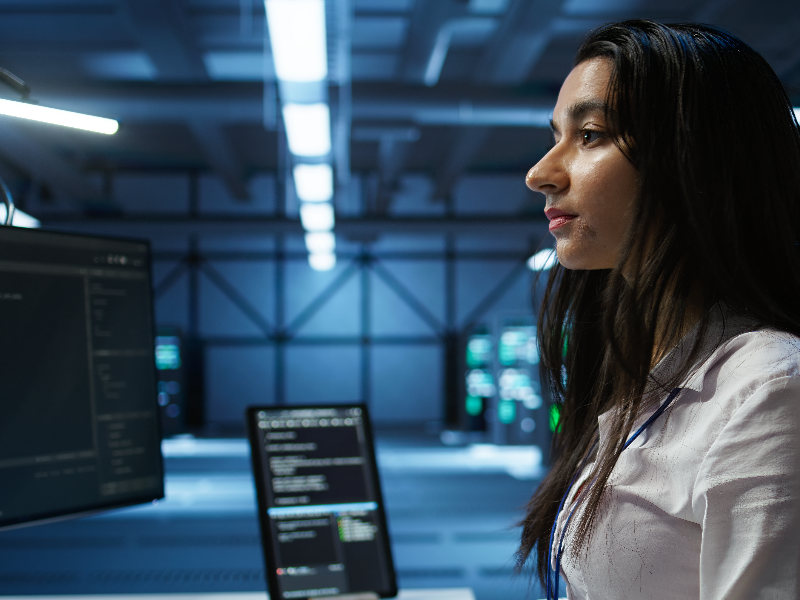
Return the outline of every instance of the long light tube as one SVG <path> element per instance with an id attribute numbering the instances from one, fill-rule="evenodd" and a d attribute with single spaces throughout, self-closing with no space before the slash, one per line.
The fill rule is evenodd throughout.
<path id="1" fill-rule="evenodd" d="M 34 228 L 40 228 L 40 221 L 32 216 L 25 213 L 17 208 L 14 212 L 12 225 L 15 227 Z M 6 219 L 7 209 L 5 205 L 0 201 L 0 223 L 5 223 Z"/>
<path id="2" fill-rule="evenodd" d="M 333 232 L 314 232 L 305 234 L 305 242 L 307 250 L 312 254 L 317 254 L 334 253 L 336 245 L 335 238 Z"/>
<path id="3" fill-rule="evenodd" d="M 16 101 L 0 100 L 0 114 L 85 130 L 109 135 L 117 132 L 119 126 L 117 120 L 93 116 Z"/>
<path id="4" fill-rule="evenodd" d="M 334 268 L 336 264 L 336 256 L 332 253 L 311 253 L 308 258 L 310 267 L 317 271 L 328 271 Z"/>
<path id="5" fill-rule="evenodd" d="M 333 207 L 330 203 L 303 203 L 300 207 L 300 215 L 303 228 L 308 232 L 328 232 L 333 229 L 335 222 Z"/>
<path id="6" fill-rule="evenodd" d="M 312 82 L 325 80 L 327 76 L 327 49 L 324 0 L 264 0 L 275 68 L 278 79 L 293 82 Z"/>
<path id="7" fill-rule="evenodd" d="M 527 264 L 528 268 L 533 271 L 545 271 L 550 269 L 558 263 L 558 258 L 555 248 L 548 248 L 538 252 L 529 258 Z"/>
<path id="8" fill-rule="evenodd" d="M 283 113 L 289 148 L 293 155 L 310 157 L 327 155 L 331 151 L 330 118 L 330 111 L 328 105 L 324 103 L 306 104 L 287 103 L 283 108 Z"/>
<path id="9" fill-rule="evenodd" d="M 296 192 L 299 199 L 306 202 L 327 202 L 333 197 L 333 174 L 331 166 L 327 164 L 318 164 L 314 165 L 300 164 L 294 167 L 293 172 Z"/>

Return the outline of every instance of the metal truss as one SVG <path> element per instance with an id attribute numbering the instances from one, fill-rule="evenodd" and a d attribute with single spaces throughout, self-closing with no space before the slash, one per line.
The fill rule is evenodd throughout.
<path id="1" fill-rule="evenodd" d="M 369 404 L 371 400 L 371 346 L 429 345 L 442 346 L 444 359 L 443 373 L 446 420 L 453 423 L 458 419 L 458 407 L 463 376 L 463 343 L 468 334 L 502 297 L 526 272 L 526 263 L 529 253 L 486 251 L 456 252 L 454 235 L 447 235 L 445 251 L 374 252 L 365 244 L 359 253 L 338 253 L 339 261 L 348 261 L 346 267 L 291 320 L 286 321 L 285 270 L 287 261 L 306 261 L 306 252 L 285 252 L 283 235 L 277 234 L 274 252 L 198 252 L 196 239 L 191 238 L 189 253 L 162 252 L 154 254 L 154 260 L 178 260 L 178 264 L 161 278 L 154 288 L 155 298 L 161 297 L 184 276 L 189 275 L 188 337 L 204 348 L 217 346 L 234 347 L 270 346 L 275 348 L 275 386 L 273 393 L 276 404 L 286 404 L 285 351 L 287 346 L 353 345 L 361 348 L 360 385 L 362 400 Z M 201 336 L 199 330 L 199 277 L 202 273 L 259 331 L 260 335 L 238 336 Z M 456 322 L 455 283 L 457 261 L 476 260 L 514 262 L 514 267 L 500 282 L 488 290 L 460 326 Z M 370 330 L 372 293 L 370 274 L 374 274 L 385 285 L 430 328 L 430 335 L 377 335 Z M 250 261 L 272 261 L 275 265 L 273 282 L 275 314 L 272 320 L 267 320 L 242 292 L 211 262 Z M 301 329 L 353 278 L 359 281 L 360 329 L 357 335 L 302 335 Z M 444 319 L 437 317 L 416 294 L 397 278 L 386 266 L 385 261 L 394 260 L 444 262 L 445 274 L 443 283 L 445 303 Z"/>

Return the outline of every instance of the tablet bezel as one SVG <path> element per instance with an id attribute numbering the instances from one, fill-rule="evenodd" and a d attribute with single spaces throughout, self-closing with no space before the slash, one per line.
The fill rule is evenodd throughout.
<path id="1" fill-rule="evenodd" d="M 398 592 L 396 575 L 384 506 L 382 491 L 377 466 L 372 428 L 368 407 L 362 403 L 350 403 L 348 404 L 290 405 L 283 406 L 267 405 L 249 406 L 246 410 L 246 422 L 251 454 L 251 462 L 256 488 L 258 516 L 265 566 L 265 578 L 267 582 L 269 595 L 272 600 L 283 600 L 278 581 L 276 552 L 271 533 L 269 518 L 267 514 L 268 502 L 266 493 L 267 473 L 259 443 L 258 412 L 280 410 L 348 409 L 357 408 L 362 411 L 362 420 L 366 451 L 366 460 L 369 474 L 372 478 L 377 504 L 377 518 L 379 526 L 382 530 L 382 545 L 386 562 L 385 568 L 390 580 L 390 588 L 386 590 L 354 590 L 346 594 L 376 593 L 380 598 L 394 598 Z"/>

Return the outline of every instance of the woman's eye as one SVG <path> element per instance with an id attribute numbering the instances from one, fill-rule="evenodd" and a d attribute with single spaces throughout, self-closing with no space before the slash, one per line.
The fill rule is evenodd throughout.
<path id="1" fill-rule="evenodd" d="M 594 142 L 603 137 L 602 132 L 593 130 L 584 130 L 581 134 L 583 143 L 588 144 Z"/>

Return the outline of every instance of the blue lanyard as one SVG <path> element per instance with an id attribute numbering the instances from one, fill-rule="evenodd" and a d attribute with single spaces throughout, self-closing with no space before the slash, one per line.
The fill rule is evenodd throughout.
<path id="1" fill-rule="evenodd" d="M 547 562 L 546 595 L 547 600 L 558 600 L 558 589 L 560 581 L 561 561 L 565 535 L 572 517 L 581 501 L 586 497 L 586 493 L 581 494 L 576 500 L 574 505 L 568 516 L 561 533 L 556 559 L 555 569 L 552 568 L 551 557 L 555 531 L 560 514 L 578 475 L 582 471 L 598 442 L 596 441 L 572 478 L 566 492 L 562 498 L 557 511 L 555 520 L 551 531 L 548 549 Z M 676 397 L 683 389 L 675 387 L 663 403 L 627 441 L 623 447 L 623 451 L 629 447 L 633 441 L 655 421 L 659 418 Z M 596 479 L 595 478 L 584 492 L 589 492 Z"/>

